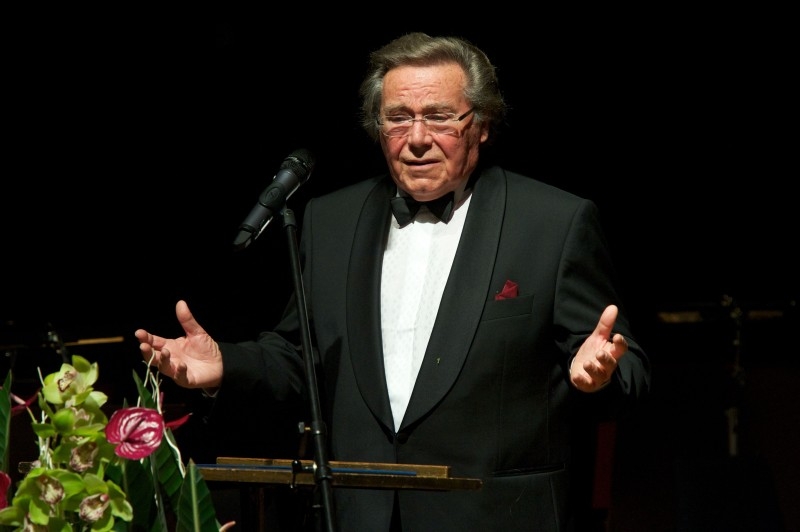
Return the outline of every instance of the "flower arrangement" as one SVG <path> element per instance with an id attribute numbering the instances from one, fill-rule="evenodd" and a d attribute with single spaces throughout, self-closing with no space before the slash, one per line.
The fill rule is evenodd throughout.
<path id="1" fill-rule="evenodd" d="M 108 396 L 93 387 L 99 375 L 98 365 L 74 354 L 71 364 L 63 363 L 60 370 L 41 379 L 42 386 L 33 397 L 25 401 L 10 392 L 12 377 L 10 370 L 0 390 L 0 455 L 3 461 L 0 476 L 0 530 L 46 531 L 127 531 L 142 530 L 167 532 L 172 530 L 217 531 L 232 527 L 234 522 L 221 526 L 217 521 L 209 490 L 193 462 L 184 465 L 172 430 L 185 422 L 189 415 L 170 423 L 163 421 L 159 374 L 148 365 L 144 381 L 134 372 L 133 376 L 139 393 L 137 406 L 129 407 L 125 404 L 108 418 L 103 410 Z M 31 415 L 33 431 L 38 440 L 39 456 L 29 464 L 9 503 L 8 447 L 11 416 L 26 411 Z M 38 420 L 30 407 L 37 400 L 41 414 Z"/>

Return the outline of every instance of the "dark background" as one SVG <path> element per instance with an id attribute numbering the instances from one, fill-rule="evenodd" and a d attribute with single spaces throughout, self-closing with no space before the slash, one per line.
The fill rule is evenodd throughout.
<path id="1" fill-rule="evenodd" d="M 7 361 L 31 367 L 53 359 L 46 332 L 55 330 L 71 351 L 101 360 L 101 376 L 113 372 L 114 389 L 125 389 L 130 371 L 140 367 L 133 331 L 140 326 L 166 336 L 180 334 L 172 309 L 184 297 L 204 327 L 219 340 L 249 339 L 276 319 L 290 290 L 289 257 L 280 225 L 274 222 L 252 247 L 235 253 L 231 245 L 239 225 L 289 152 L 302 147 L 316 154 L 316 166 L 309 181 L 288 202 L 300 219 L 306 199 L 384 171 L 383 156 L 358 125 L 358 87 L 370 51 L 403 32 L 417 30 L 468 37 L 494 61 L 511 112 L 496 153 L 508 168 L 593 199 L 600 207 L 619 272 L 621 290 L 639 335 L 655 362 L 655 400 L 647 417 L 618 427 L 611 528 L 638 531 L 643 519 L 652 519 L 647 530 L 735 529 L 743 523 L 787 521 L 797 527 L 796 491 L 797 461 L 786 449 L 797 448 L 796 382 L 798 349 L 788 333 L 797 331 L 798 264 L 794 190 L 796 176 L 796 56 L 790 53 L 784 14 L 761 12 L 591 12 L 471 15 L 446 23 L 332 23 L 350 14 L 316 13 L 325 23 L 275 15 L 265 8 L 195 8 L 125 11 L 13 13 L 5 19 L 10 40 L 4 67 L 6 166 L 0 192 L 2 279 L 0 286 L 0 340 Z M 741 415 L 739 453 L 729 453 L 724 411 L 734 406 Z M 117 338 L 122 340 L 73 348 L 78 339 Z"/>

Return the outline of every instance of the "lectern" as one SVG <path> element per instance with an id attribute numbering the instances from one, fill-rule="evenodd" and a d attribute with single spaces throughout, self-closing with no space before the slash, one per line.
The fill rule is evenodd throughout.
<path id="1" fill-rule="evenodd" d="M 383 463 L 329 461 L 332 474 L 331 487 L 338 489 L 355 488 L 378 489 L 448 490 L 479 490 L 483 484 L 481 479 L 451 476 L 450 466 Z M 236 484 L 239 488 L 261 490 L 261 495 L 253 498 L 258 501 L 264 501 L 263 489 L 272 486 L 313 487 L 315 482 L 313 461 L 278 459 L 219 457 L 215 464 L 198 464 L 198 470 L 206 481 L 219 481 Z M 262 507 L 253 509 L 259 513 L 254 518 L 259 530 L 265 531 L 269 530 Z"/>

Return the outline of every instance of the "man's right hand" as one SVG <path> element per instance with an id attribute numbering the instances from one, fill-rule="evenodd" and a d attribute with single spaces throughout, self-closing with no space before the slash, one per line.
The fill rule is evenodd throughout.
<path id="1" fill-rule="evenodd" d="M 171 378 L 179 385 L 186 388 L 201 388 L 212 391 L 220 386 L 222 378 L 223 368 L 222 355 L 218 344 L 199 324 L 194 318 L 186 302 L 182 300 L 176 304 L 176 315 L 185 333 L 183 337 L 172 339 L 164 338 L 153 334 L 143 329 L 135 330 L 135 336 L 140 342 L 140 349 L 144 359 L 163 374 Z"/>

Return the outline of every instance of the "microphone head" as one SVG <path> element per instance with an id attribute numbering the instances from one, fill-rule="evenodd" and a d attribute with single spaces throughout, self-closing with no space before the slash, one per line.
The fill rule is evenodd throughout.
<path id="1" fill-rule="evenodd" d="M 297 149 L 290 154 L 283 162 L 280 167 L 281 170 L 289 170 L 299 178 L 300 185 L 304 183 L 308 180 L 315 165 L 315 158 L 309 150 L 305 149 Z"/>

